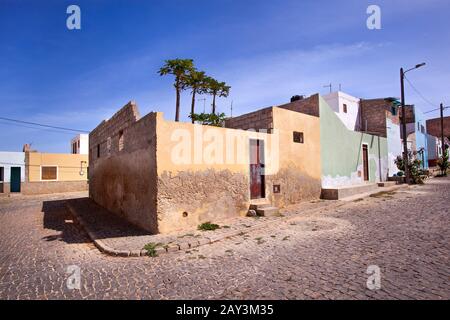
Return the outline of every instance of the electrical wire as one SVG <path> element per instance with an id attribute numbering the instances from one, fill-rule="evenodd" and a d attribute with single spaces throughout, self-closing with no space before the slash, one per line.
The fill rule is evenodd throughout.
<path id="1" fill-rule="evenodd" d="M 436 106 L 438 105 L 432 102 L 428 99 L 421 93 L 420 92 L 412 83 L 405 75 L 404 77 L 411 87 L 418 95 L 423 101 L 430 105 L 434 107 L 438 107 Z"/>
<path id="2" fill-rule="evenodd" d="M 67 131 L 69 131 L 81 133 L 89 133 L 89 131 L 62 127 L 55 126 L 33 122 L 26 121 L 8 118 L 2 117 L 0 117 L 0 120 L 3 120 L 12 122 L 21 123 L 25 124 L 38 126 L 55 129 Z"/>

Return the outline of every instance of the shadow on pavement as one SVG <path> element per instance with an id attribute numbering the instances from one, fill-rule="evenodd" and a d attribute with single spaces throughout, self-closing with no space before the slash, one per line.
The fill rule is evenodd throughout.
<path id="1" fill-rule="evenodd" d="M 96 203 L 88 197 L 84 198 L 72 199 L 66 201 L 76 216 L 81 218 L 86 226 L 84 227 L 94 234 L 97 239 L 105 239 L 129 237 L 144 236 L 150 235 L 152 234 L 130 223 L 122 217 L 109 211 Z"/>
<path id="2" fill-rule="evenodd" d="M 45 241 L 63 241 L 67 243 L 86 243 L 90 241 L 84 231 L 79 228 L 74 222 L 72 215 L 66 206 L 66 200 L 53 200 L 49 201 L 43 201 L 42 210 L 43 214 L 43 225 L 45 229 L 57 231 L 57 233 L 41 238 Z"/>

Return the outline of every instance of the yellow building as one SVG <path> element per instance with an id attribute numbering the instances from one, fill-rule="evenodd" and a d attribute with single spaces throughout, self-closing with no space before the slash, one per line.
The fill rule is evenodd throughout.
<path id="1" fill-rule="evenodd" d="M 25 157 L 25 170 L 26 180 L 22 189 L 22 194 L 37 194 L 52 193 L 89 190 L 87 182 L 88 176 L 88 155 L 78 154 L 58 154 L 34 152 L 26 152 Z"/>

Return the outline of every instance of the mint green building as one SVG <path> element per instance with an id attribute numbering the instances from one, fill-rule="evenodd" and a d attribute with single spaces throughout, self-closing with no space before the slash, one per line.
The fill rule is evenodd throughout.
<path id="1" fill-rule="evenodd" d="M 349 130 L 343 123 L 323 98 L 319 96 L 320 129 L 321 141 L 322 188 L 326 188 L 362 184 L 368 182 L 377 182 L 387 180 L 388 170 L 388 147 L 386 138 L 360 132 Z"/>

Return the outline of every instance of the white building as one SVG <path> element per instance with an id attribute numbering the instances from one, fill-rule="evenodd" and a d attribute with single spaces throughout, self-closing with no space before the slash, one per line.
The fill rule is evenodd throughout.
<path id="1" fill-rule="evenodd" d="M 0 152 L 0 193 L 21 192 L 21 183 L 25 181 L 25 152 Z"/>
<path id="2" fill-rule="evenodd" d="M 88 134 L 79 134 L 71 140 L 71 153 L 74 154 L 88 154 L 89 150 L 89 138 Z"/>
<path id="3" fill-rule="evenodd" d="M 359 111 L 359 107 L 360 99 L 340 91 L 336 91 L 324 96 L 323 97 L 328 104 L 333 110 L 349 130 L 355 131 L 358 123 Z"/>

